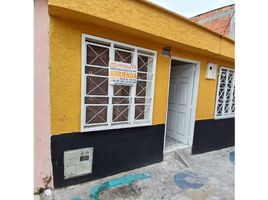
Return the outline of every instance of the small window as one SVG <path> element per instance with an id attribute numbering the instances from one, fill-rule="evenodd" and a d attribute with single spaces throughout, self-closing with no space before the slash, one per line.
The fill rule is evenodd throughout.
<path id="1" fill-rule="evenodd" d="M 81 131 L 91 131 L 108 129 L 132 127 L 137 126 L 152 125 L 152 113 L 155 70 L 155 59 L 156 53 L 153 51 L 97 37 L 83 34 L 83 39 L 82 43 L 83 47 L 82 63 L 82 99 L 81 122 Z M 122 85 L 110 84 L 109 72 L 110 68 L 109 63 L 114 62 L 136 66 L 136 71 L 137 75 L 136 84 L 132 85 Z"/>
<path id="2" fill-rule="evenodd" d="M 227 68 L 223 67 L 220 67 L 219 72 L 218 81 L 217 92 L 215 108 L 215 119 L 230 118 L 235 116 L 235 71 L 232 69 Z"/>

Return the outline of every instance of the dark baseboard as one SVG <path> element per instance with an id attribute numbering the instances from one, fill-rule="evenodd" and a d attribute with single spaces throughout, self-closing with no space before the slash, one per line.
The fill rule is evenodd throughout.
<path id="1" fill-rule="evenodd" d="M 192 149 L 192 154 L 204 153 L 209 151 L 218 150 L 224 148 L 231 147 L 229 146 L 234 146 L 235 142 L 235 119 L 233 118 L 228 118 L 230 119 L 213 120 L 215 119 L 203 120 L 199 120 L 195 122 L 194 137 Z"/>
<path id="2" fill-rule="evenodd" d="M 81 133 L 71 133 L 51 136 L 51 150 L 53 171 L 54 188 L 58 188 L 81 183 L 101 178 L 148 165 L 160 162 L 163 160 L 163 149 L 165 125 L 164 124 L 158 125 L 142 127 L 121 129 L 110 130 Z M 64 168 L 63 159 L 64 151 L 78 149 L 87 147 L 93 147 L 93 158 L 92 173 L 89 175 L 77 177 L 69 179 L 64 179 Z"/>

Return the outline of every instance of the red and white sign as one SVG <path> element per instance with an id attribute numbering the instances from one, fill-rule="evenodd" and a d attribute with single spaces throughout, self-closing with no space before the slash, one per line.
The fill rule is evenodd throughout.
<path id="1" fill-rule="evenodd" d="M 123 85 L 132 86 L 136 84 L 137 80 L 137 66 L 132 64 L 119 62 L 115 61 L 111 61 L 109 64 L 110 68 L 109 69 L 109 83 L 113 85 Z"/>

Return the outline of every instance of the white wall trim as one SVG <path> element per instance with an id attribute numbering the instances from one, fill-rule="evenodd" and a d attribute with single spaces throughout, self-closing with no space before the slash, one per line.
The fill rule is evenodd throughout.
<path id="1" fill-rule="evenodd" d="M 198 63 L 195 63 L 194 79 L 194 83 L 192 99 L 192 107 L 190 129 L 188 144 L 191 146 L 193 145 L 194 132 L 195 122 L 196 113 L 197 103 L 199 87 L 200 68 L 200 62 L 196 62 Z"/>
<path id="2" fill-rule="evenodd" d="M 169 65 L 169 74 L 168 72 L 169 76 L 167 95 L 167 98 L 166 103 L 167 101 L 166 106 L 166 113 L 165 117 L 166 115 L 165 125 L 164 140 L 163 151 L 165 154 L 166 150 L 165 152 L 166 138 L 167 122 L 168 110 L 169 94 L 170 85 L 170 81 L 171 69 L 172 57 L 171 57 Z"/>
<path id="3" fill-rule="evenodd" d="M 190 64 L 194 64 L 194 81 L 193 86 L 192 103 L 192 107 L 190 115 L 191 115 L 190 122 L 189 134 L 188 141 L 188 146 L 192 146 L 193 143 L 194 133 L 195 120 L 197 104 L 198 92 L 199 83 L 200 71 L 200 62 L 195 60 L 188 59 L 172 56 L 171 57 L 169 67 L 169 76 L 168 91 L 167 100 L 166 117 L 165 124 L 164 143 L 163 152 L 165 153 L 166 134 L 168 114 L 168 106 L 169 94 L 170 84 L 171 66 L 172 60 L 175 60 L 189 63 Z"/>

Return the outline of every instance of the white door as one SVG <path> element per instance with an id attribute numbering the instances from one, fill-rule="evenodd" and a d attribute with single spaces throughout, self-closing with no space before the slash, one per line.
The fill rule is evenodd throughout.
<path id="1" fill-rule="evenodd" d="M 188 144 L 189 132 L 191 116 L 192 102 L 193 89 L 194 71 L 194 64 L 185 64 L 187 65 L 173 66 L 172 67 L 170 80 L 169 99 L 168 111 L 167 126 L 167 135 L 185 144 Z"/>

